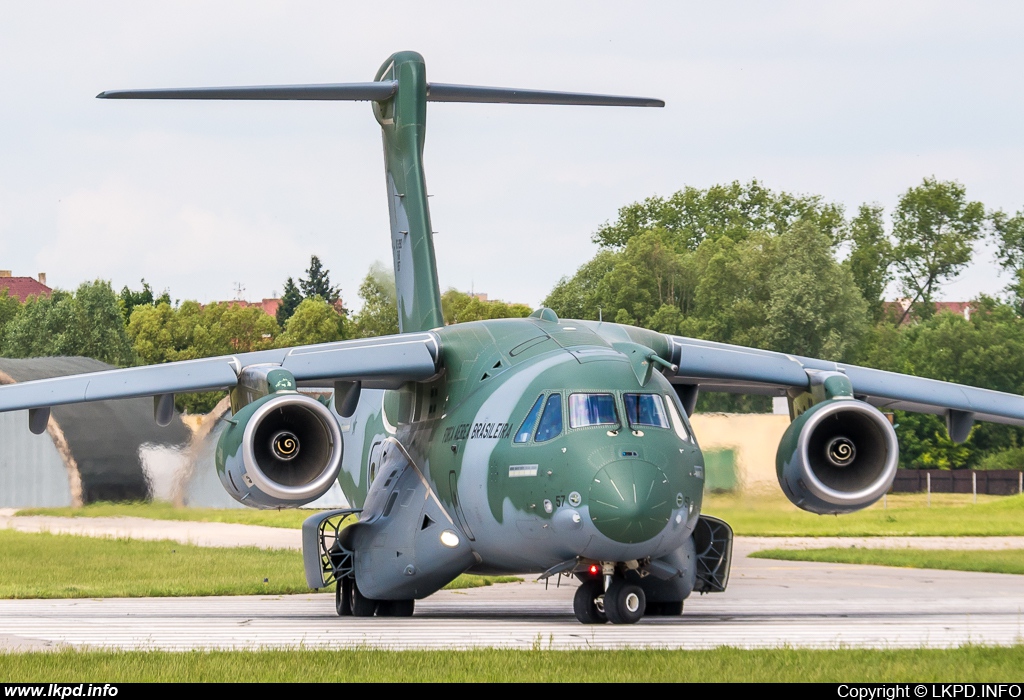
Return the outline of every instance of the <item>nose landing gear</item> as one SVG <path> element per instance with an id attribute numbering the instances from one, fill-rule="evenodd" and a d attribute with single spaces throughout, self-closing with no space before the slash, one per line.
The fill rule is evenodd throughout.
<path id="1" fill-rule="evenodd" d="M 614 577 L 606 591 L 601 577 L 585 578 L 574 595 L 574 612 L 579 622 L 586 624 L 602 624 L 609 621 L 615 624 L 634 624 L 643 617 L 646 605 L 646 598 L 642 588 L 619 577 Z"/>

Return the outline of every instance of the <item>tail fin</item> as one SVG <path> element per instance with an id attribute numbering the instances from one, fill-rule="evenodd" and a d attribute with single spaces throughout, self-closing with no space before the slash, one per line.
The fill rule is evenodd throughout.
<path id="1" fill-rule="evenodd" d="M 423 331 L 443 326 L 443 320 L 422 157 L 425 134 L 426 102 L 454 102 L 663 107 L 665 102 L 656 99 L 506 88 L 456 85 L 426 82 L 424 59 L 416 52 L 399 52 L 390 57 L 376 74 L 375 82 L 305 85 L 131 90 L 105 91 L 96 96 L 105 99 L 282 100 L 321 100 L 370 101 L 383 133 L 386 177 L 400 329 L 403 333 Z"/>

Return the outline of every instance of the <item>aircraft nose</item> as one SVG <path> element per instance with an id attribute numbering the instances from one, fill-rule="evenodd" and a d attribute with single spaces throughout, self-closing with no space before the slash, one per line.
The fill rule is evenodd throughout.
<path id="1" fill-rule="evenodd" d="M 647 540 L 659 533 L 669 521 L 672 508 L 668 479 L 662 470 L 649 462 L 634 459 L 614 461 L 608 464 L 599 471 L 591 484 L 588 501 L 590 514 L 594 524 L 601 533 L 618 542 L 631 544 Z"/>

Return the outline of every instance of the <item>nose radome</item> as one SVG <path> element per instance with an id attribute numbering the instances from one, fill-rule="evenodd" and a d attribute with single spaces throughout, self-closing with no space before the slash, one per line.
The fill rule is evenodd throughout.
<path id="1" fill-rule="evenodd" d="M 620 460 L 608 464 L 599 471 L 591 484 L 588 501 L 590 514 L 594 524 L 601 533 L 618 542 L 631 544 L 648 540 L 660 532 L 669 521 L 672 508 L 668 479 L 662 470 L 651 463 L 639 460 Z"/>

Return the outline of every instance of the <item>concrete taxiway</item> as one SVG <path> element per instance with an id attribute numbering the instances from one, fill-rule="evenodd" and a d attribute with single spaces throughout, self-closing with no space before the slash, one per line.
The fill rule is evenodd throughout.
<path id="1" fill-rule="evenodd" d="M 0 601 L 0 649 L 53 649 L 67 646 L 133 649 L 248 649 L 265 647 L 346 648 L 369 646 L 393 649 L 498 647 L 587 648 L 647 647 L 696 649 L 727 645 L 742 647 L 950 647 L 968 643 L 1000 645 L 1024 643 L 1024 576 L 750 559 L 747 553 L 770 546 L 843 546 L 848 538 L 738 539 L 728 592 L 691 598 L 678 618 L 647 618 L 633 626 L 581 626 L 572 615 L 573 584 L 563 580 L 560 588 L 533 581 L 460 591 L 444 591 L 418 603 L 413 618 L 339 618 L 334 611 L 333 594 L 204 598 L 17 600 Z M 298 531 L 202 523 L 105 522 L 81 518 L 49 521 L 4 517 L 0 527 L 154 538 L 158 535 L 208 545 L 268 543 L 264 536 L 277 538 L 271 546 L 296 547 Z M 887 546 L 923 545 L 932 548 L 1019 548 L 1022 538 L 889 538 Z M 871 538 L 867 544 L 882 544 L 882 538 Z"/>

